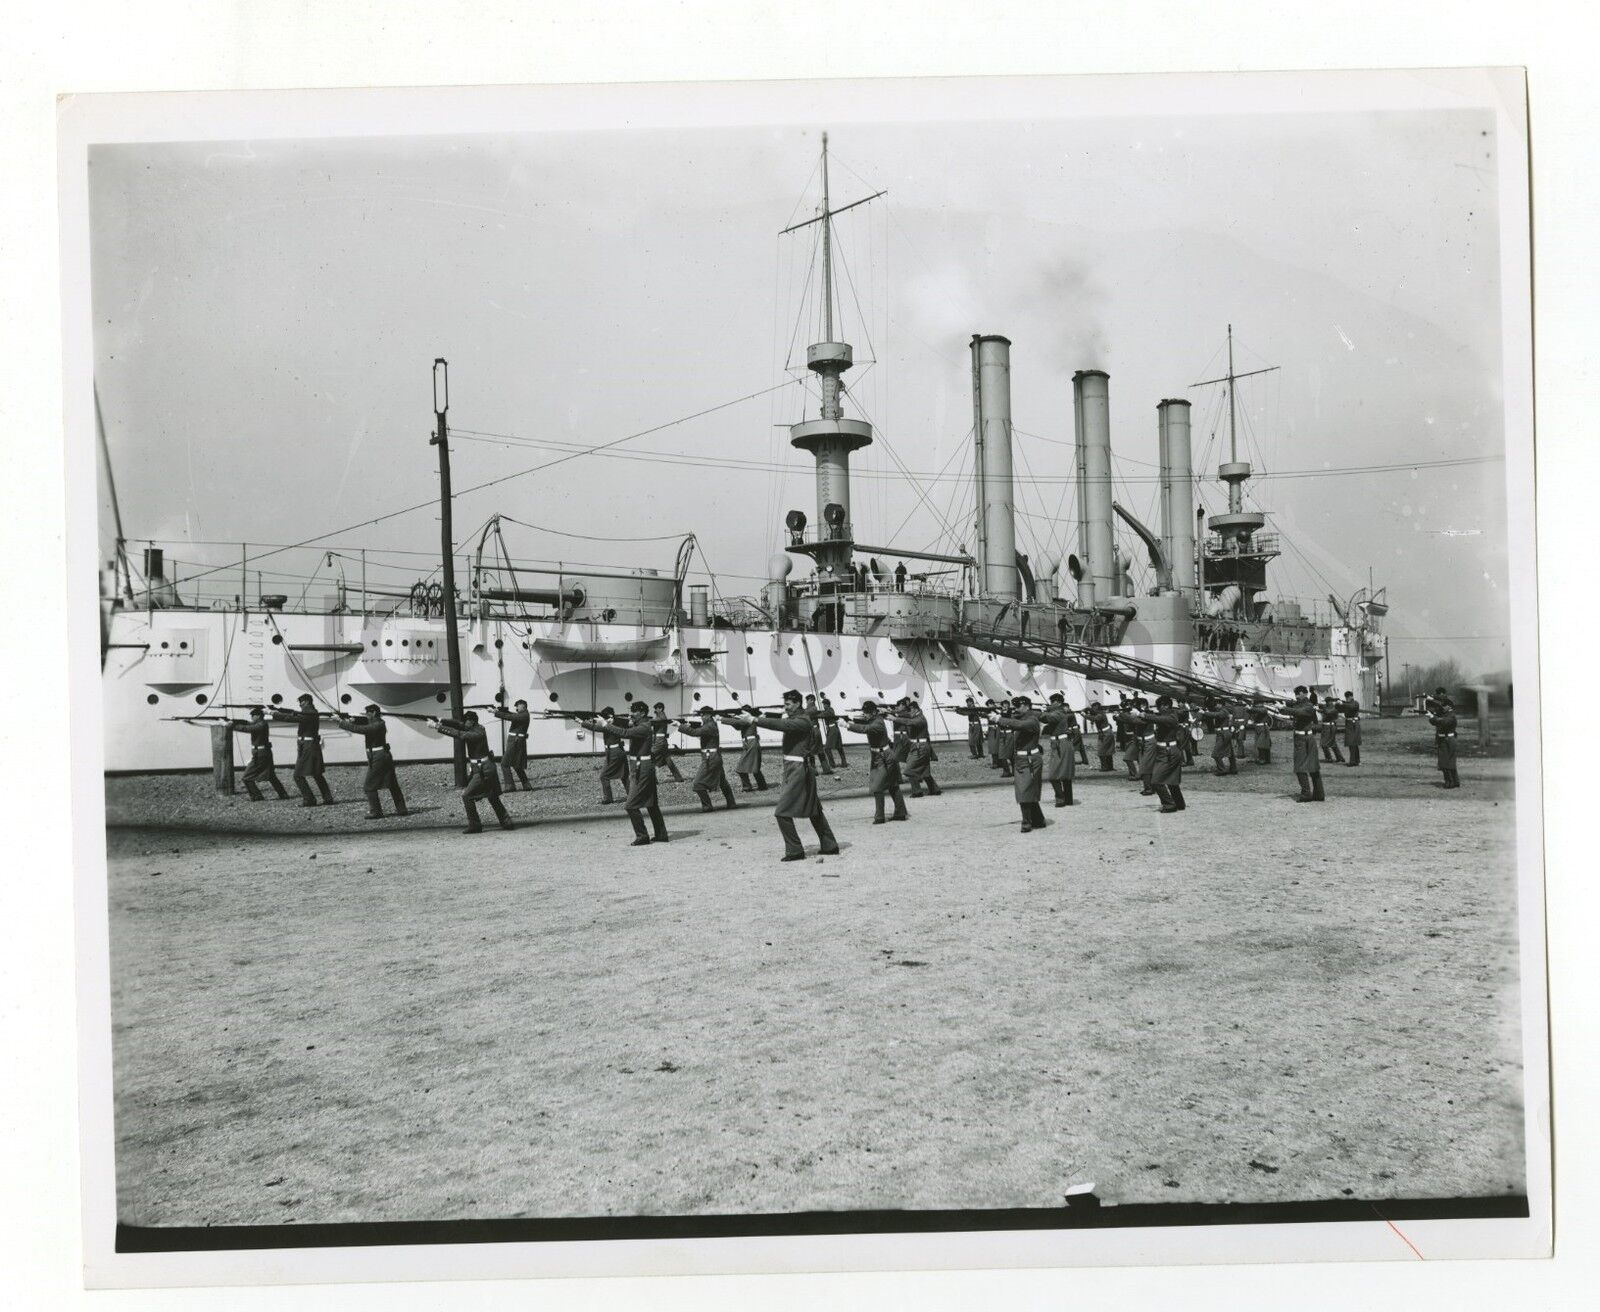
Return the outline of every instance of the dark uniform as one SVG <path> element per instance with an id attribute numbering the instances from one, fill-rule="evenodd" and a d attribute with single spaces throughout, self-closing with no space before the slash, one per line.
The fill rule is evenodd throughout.
<path id="1" fill-rule="evenodd" d="M 1255 758 L 1258 764 L 1271 764 L 1271 732 L 1273 721 L 1272 712 L 1263 704 L 1258 703 L 1250 708 L 1248 715 L 1250 724 L 1253 730 Z"/>
<path id="2" fill-rule="evenodd" d="M 363 779 L 362 789 L 367 801 L 369 818 L 376 819 L 384 816 L 379 792 L 386 788 L 390 793 L 396 815 L 407 815 L 407 808 L 398 781 L 392 752 L 387 742 L 388 723 L 369 707 L 367 717 L 359 718 L 341 714 L 337 718 L 341 727 L 365 739 L 367 769 Z"/>
<path id="3" fill-rule="evenodd" d="M 623 727 L 612 718 L 579 721 L 585 728 L 601 734 L 604 742 L 605 761 L 600 778 L 602 793 L 602 804 L 610 804 L 617 800 L 613 795 L 611 785 L 614 780 L 620 784 L 625 793 L 630 786 L 627 752 L 623 744 Z"/>
<path id="4" fill-rule="evenodd" d="M 520 780 L 523 790 L 532 790 L 526 774 L 527 762 L 527 746 L 531 716 L 523 703 L 518 703 L 523 709 L 506 710 L 500 707 L 493 708 L 493 714 L 506 725 L 506 743 L 501 760 L 505 788 L 512 789 L 514 777 Z"/>
<path id="5" fill-rule="evenodd" d="M 468 779 L 461 795 L 469 821 L 464 833 L 478 833 L 483 830 L 475 802 L 481 799 L 488 803 L 502 829 L 511 830 L 513 825 L 500 799 L 501 789 L 494 757 L 489 745 L 486 728 L 474 719 L 459 722 L 451 719 L 435 720 L 437 731 L 463 743 L 468 760 Z"/>
<path id="6" fill-rule="evenodd" d="M 990 760 L 990 768 L 997 769 L 1001 768 L 998 721 L 999 709 L 991 699 L 985 706 L 986 718 L 984 733 L 985 750 Z"/>
<path id="7" fill-rule="evenodd" d="M 1042 756 L 1039 741 L 1041 722 L 1030 706 L 1025 704 L 1008 715 L 1000 718 L 999 724 L 1002 731 L 1011 735 L 1014 757 L 1014 797 L 1022 813 L 1021 832 L 1026 833 L 1045 827 L 1046 822 L 1039 804 L 1041 794 Z"/>
<path id="8" fill-rule="evenodd" d="M 1192 731 L 1194 727 L 1189 706 L 1181 703 L 1172 710 L 1179 724 L 1179 743 L 1186 765 L 1193 765 L 1195 758 L 1195 737 Z"/>
<path id="9" fill-rule="evenodd" d="M 1433 701 L 1428 718 L 1435 732 L 1436 765 L 1444 776 L 1443 787 L 1447 789 L 1460 788 L 1460 782 L 1457 770 L 1457 717 L 1452 703 L 1445 701 Z"/>
<path id="10" fill-rule="evenodd" d="M 904 822 L 908 817 L 905 802 L 899 787 L 901 779 L 899 764 L 893 754 L 886 722 L 874 703 L 863 706 L 863 715 L 860 719 L 846 721 L 846 728 L 866 735 L 870 764 L 869 789 L 874 796 L 875 812 L 874 824 L 886 823 L 885 798 L 891 798 L 894 804 L 893 815 L 886 818 Z"/>
<path id="11" fill-rule="evenodd" d="M 1043 776 L 1051 785 L 1055 796 L 1055 806 L 1059 808 L 1073 805 L 1073 784 L 1076 766 L 1073 741 L 1077 721 L 1074 712 L 1062 702 L 1051 701 L 1040 714 L 1041 734 L 1046 746 L 1046 754 Z"/>
<path id="12" fill-rule="evenodd" d="M 1288 712 L 1294 741 L 1293 768 L 1301 789 L 1297 801 L 1324 801 L 1325 797 L 1320 771 L 1318 741 L 1320 733 L 1318 712 L 1315 704 L 1302 698 L 1294 703 Z"/>
<path id="13" fill-rule="evenodd" d="M 965 717 L 967 724 L 967 734 L 970 757 L 975 760 L 982 760 L 984 753 L 984 727 L 982 710 L 976 706 L 975 699 L 968 697 L 965 708 L 959 708 L 958 713 Z"/>
<path id="14" fill-rule="evenodd" d="M 656 727 L 649 719 L 636 718 L 619 729 L 618 733 L 632 764 L 632 779 L 624 805 L 635 834 L 634 846 L 646 845 L 652 842 L 668 842 L 669 838 L 659 806 L 655 758 Z M 647 832 L 644 822 L 646 813 L 650 820 L 653 832 Z"/>
<path id="15" fill-rule="evenodd" d="M 753 776 L 756 788 L 762 791 L 767 790 L 768 784 L 762 772 L 762 745 L 753 713 L 748 715 L 742 714 L 725 714 L 725 718 L 741 732 L 741 752 L 736 767 L 743 791 L 752 791 L 751 781 Z"/>
<path id="16" fill-rule="evenodd" d="M 817 791 L 812 754 L 816 737 L 816 723 L 801 711 L 797 700 L 781 714 L 756 717 L 756 726 L 782 733 L 783 775 L 773 814 L 785 841 L 784 861 L 804 859 L 805 853 L 794 823 L 796 819 L 809 819 L 818 837 L 820 855 L 839 854 L 838 844 L 824 814 Z"/>
<path id="17" fill-rule="evenodd" d="M 1344 744 L 1348 754 L 1347 766 L 1356 766 L 1360 765 L 1361 731 L 1360 707 L 1353 695 L 1347 693 L 1339 708 L 1344 718 Z"/>
<path id="18" fill-rule="evenodd" d="M 892 717 L 895 727 L 897 748 L 903 739 L 905 744 L 904 761 L 906 765 L 906 777 L 912 799 L 922 796 L 924 787 L 929 795 L 938 796 L 943 792 L 931 773 L 932 749 L 927 720 L 920 707 L 913 703 L 906 703 L 904 709 Z"/>
<path id="19" fill-rule="evenodd" d="M 1187 809 L 1181 787 L 1183 766 L 1185 762 L 1183 740 L 1188 736 L 1184 722 L 1170 706 L 1163 707 L 1158 699 L 1157 708 L 1145 716 L 1144 723 L 1152 737 L 1154 747 L 1151 786 L 1161 801 L 1161 813 L 1171 813 Z"/>
<path id="20" fill-rule="evenodd" d="M 822 736 L 822 711 L 818 709 L 816 696 L 807 696 L 805 714 L 815 732 L 811 736 L 811 759 L 817 763 L 817 769 L 826 774 L 833 774 L 833 762 L 828 755 L 828 750 Z"/>
<path id="21" fill-rule="evenodd" d="M 1324 701 L 1319 710 L 1320 723 L 1319 728 L 1319 736 L 1322 760 L 1330 762 L 1342 762 L 1344 758 L 1339 746 L 1338 735 L 1338 722 L 1341 709 L 1330 694 Z"/>
<path id="22" fill-rule="evenodd" d="M 297 750 L 293 778 L 301 794 L 303 806 L 313 806 L 317 804 L 309 783 L 314 780 L 325 804 L 331 804 L 334 798 L 326 779 L 320 731 L 321 718 L 318 712 L 310 706 L 309 699 L 303 699 L 298 710 L 274 708 L 271 713 L 274 721 L 295 723 L 297 727 Z"/>
<path id="23" fill-rule="evenodd" d="M 839 716 L 825 696 L 822 700 L 821 712 L 825 725 L 825 757 L 830 757 L 836 753 L 838 767 L 847 768 L 847 763 L 842 736 L 839 726 Z"/>
<path id="24" fill-rule="evenodd" d="M 1139 734 L 1139 706 L 1137 700 L 1120 703 L 1116 714 L 1117 724 L 1116 737 L 1123 750 L 1123 759 L 1129 780 L 1139 779 L 1139 762 L 1142 749 Z"/>
<path id="25" fill-rule="evenodd" d="M 683 778 L 672 756 L 669 739 L 672 725 L 672 718 L 660 713 L 653 713 L 650 722 L 653 732 L 651 751 L 652 764 L 658 768 L 665 767 L 670 773 L 675 781 L 682 782 Z"/>
<path id="26" fill-rule="evenodd" d="M 1141 706 L 1136 726 L 1136 731 L 1139 744 L 1138 774 L 1142 783 L 1141 796 L 1157 795 L 1153 780 L 1158 761 L 1158 750 L 1155 729 L 1148 706 Z"/>
<path id="27" fill-rule="evenodd" d="M 680 721 L 680 732 L 697 739 L 702 762 L 690 786 L 699 798 L 703 812 L 713 810 L 709 794 L 714 789 L 720 790 L 725 799 L 727 808 L 732 809 L 736 804 L 732 790 L 724 771 L 720 742 L 720 729 L 711 711 L 706 709 L 698 722 L 686 719 Z"/>
<path id="28" fill-rule="evenodd" d="M 265 800 L 257 784 L 263 780 L 268 782 L 280 800 L 287 799 L 289 794 L 276 774 L 270 735 L 270 723 L 263 714 L 246 721 L 232 720 L 227 721 L 230 731 L 248 734 L 251 746 L 251 755 L 241 780 L 250 798 L 254 801 Z"/>
<path id="29" fill-rule="evenodd" d="M 1099 772 L 1113 772 L 1114 762 L 1116 744 L 1116 729 L 1104 707 L 1097 702 L 1092 702 L 1087 712 L 1091 726 L 1095 729 L 1098 764 Z"/>
<path id="30" fill-rule="evenodd" d="M 1237 762 L 1233 747 L 1234 742 L 1231 713 L 1229 709 L 1213 704 L 1202 711 L 1200 716 L 1203 727 L 1212 733 L 1211 755 L 1213 760 L 1214 773 L 1218 776 L 1237 772 Z"/>
<path id="31" fill-rule="evenodd" d="M 1015 704 L 1013 700 L 1009 699 L 1001 704 L 1000 715 L 997 722 L 998 732 L 998 746 L 1001 764 L 1002 777 L 1012 777 L 1014 768 L 1016 747 L 1014 730 L 1008 728 L 1005 722 L 1013 713 Z"/>

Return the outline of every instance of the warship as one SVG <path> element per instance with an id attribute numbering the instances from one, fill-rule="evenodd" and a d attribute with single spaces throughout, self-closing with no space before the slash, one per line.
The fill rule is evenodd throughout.
<path id="1" fill-rule="evenodd" d="M 683 537 L 672 565 L 586 566 L 517 560 L 506 546 L 501 515 L 490 516 L 458 571 L 450 534 L 448 366 L 434 362 L 444 545 L 420 580 L 372 582 L 350 552 L 325 552 L 332 594 L 252 589 L 250 547 L 240 544 L 237 565 L 203 570 L 205 581 L 169 579 L 163 548 L 148 546 L 136 571 L 117 510 L 116 542 L 100 581 L 106 771 L 113 773 L 211 769 L 205 716 L 251 704 L 291 706 L 306 691 L 321 709 L 357 713 L 370 701 L 397 715 L 389 739 L 397 760 L 443 760 L 449 748 L 424 718 L 525 699 L 532 713 L 529 756 L 591 755 L 601 746 L 568 712 L 662 701 L 671 715 L 777 701 L 786 688 L 827 695 L 841 708 L 910 696 L 923 705 L 936 740 L 963 739 L 967 723 L 952 707 L 1022 693 L 1111 706 L 1130 691 L 1277 700 L 1302 683 L 1319 693 L 1352 691 L 1364 707 L 1376 708 L 1385 649 L 1383 590 L 1330 599 L 1330 619 L 1303 614 L 1299 601 L 1269 598 L 1268 569 L 1281 547 L 1264 511 L 1245 507 L 1252 466 L 1238 455 L 1237 384 L 1263 370 L 1235 371 L 1230 324 L 1227 373 L 1198 385 L 1227 388 L 1229 454 L 1216 470 L 1228 509 L 1208 517 L 1198 503 L 1189 400 L 1162 399 L 1154 410 L 1160 517 L 1151 527 L 1113 498 L 1109 374 L 1091 366 L 1073 374 L 1074 523 L 1060 526 L 1077 551 L 1033 560 L 1018 549 L 1009 339 L 994 333 L 972 335 L 971 548 L 932 552 L 887 541 L 853 517 L 850 456 L 875 442 L 873 422 L 847 412 L 854 349 L 836 329 L 835 217 L 884 193 L 832 205 L 826 133 L 822 138 L 820 207 L 784 233 L 814 229 L 822 331 L 803 356 L 814 413 L 788 426 L 790 445 L 815 460 L 814 514 L 791 508 L 759 590 L 735 597 L 689 579 L 696 539 Z M 364 740 L 328 727 L 324 752 L 331 762 L 360 762 Z M 112 508 L 116 499 L 102 421 L 100 435 Z"/>

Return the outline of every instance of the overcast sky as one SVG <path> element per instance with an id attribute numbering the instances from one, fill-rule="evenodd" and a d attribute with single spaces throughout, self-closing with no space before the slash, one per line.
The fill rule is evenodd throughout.
<path id="1" fill-rule="evenodd" d="M 435 497 L 430 361 L 450 358 L 454 480 L 458 491 L 558 457 L 527 441 L 601 444 L 779 385 L 817 328 L 806 290 L 815 230 L 777 236 L 818 203 L 818 125 L 798 128 L 96 147 L 90 160 L 96 375 L 129 538 L 292 543 Z M 1241 454 L 1267 473 L 1495 456 L 1503 452 L 1494 122 L 1487 111 L 832 127 L 834 204 L 885 188 L 889 195 L 838 219 L 843 335 L 857 347 L 850 393 L 884 439 L 855 457 L 854 524 L 862 541 L 970 546 L 970 334 L 1010 336 L 1019 475 L 1020 546 L 1037 558 L 1073 549 L 1071 373 L 1108 370 L 1120 499 L 1155 528 L 1156 402 L 1191 398 L 1203 500 L 1217 510 L 1228 429 L 1222 388 L 1188 389 L 1223 371 L 1226 324 L 1235 324 L 1238 368 L 1280 367 L 1240 386 Z M 1273 592 L 1312 601 L 1374 581 L 1390 588 L 1393 667 L 1455 654 L 1471 671 L 1507 668 L 1504 465 L 1496 461 L 1443 468 L 1257 481 L 1251 498 L 1291 544 L 1272 571 Z M 588 456 L 457 499 L 458 537 L 496 511 L 547 529 L 617 539 L 695 531 L 725 594 L 757 592 L 790 506 L 815 514 L 809 461 L 777 426 L 816 412 L 816 401 L 792 386 L 620 445 L 648 461 Z M 527 558 L 671 567 L 672 542 L 596 542 L 507 525 L 512 550 Z M 330 543 L 433 551 L 437 519 L 425 509 L 330 538 Z M 224 562 L 226 549 L 171 546 L 183 562 Z M 303 550 L 262 566 L 306 574 L 317 558 Z"/>

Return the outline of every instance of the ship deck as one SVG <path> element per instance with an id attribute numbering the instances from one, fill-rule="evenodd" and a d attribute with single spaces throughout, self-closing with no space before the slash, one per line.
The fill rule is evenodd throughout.
<path id="1" fill-rule="evenodd" d="M 412 832 L 359 822 L 357 804 L 318 811 L 263 803 L 255 836 L 241 842 L 242 801 L 230 806 L 197 777 L 109 781 L 111 929 L 119 1219 L 154 1226 L 892 1209 L 1058 1207 L 1068 1186 L 1093 1180 L 1102 1199 L 1123 1203 L 1445 1198 L 1523 1193 L 1511 760 L 1463 758 L 1461 791 L 1440 792 L 1421 723 L 1370 723 L 1360 769 L 1327 768 L 1328 804 L 1294 805 L 1282 738 L 1273 764 L 1223 779 L 1186 771 L 1187 812 L 1162 816 L 1119 775 L 1080 774 L 1075 808 L 1047 810 L 1049 830 L 1022 837 L 1008 786 L 949 746 L 938 773 L 976 785 L 912 804 L 911 824 L 870 827 L 870 801 L 837 795 L 829 809 L 844 855 L 784 866 L 766 807 L 670 817 L 672 844 L 631 850 L 622 817 L 592 818 L 593 767 L 562 787 L 508 798 L 512 813 L 545 822 L 464 839 L 444 769 L 403 771 L 421 813 Z M 335 771 L 336 792 L 354 794 L 355 771 Z"/>

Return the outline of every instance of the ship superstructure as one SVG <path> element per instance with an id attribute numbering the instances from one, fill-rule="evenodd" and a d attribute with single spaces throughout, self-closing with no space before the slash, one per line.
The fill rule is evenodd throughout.
<path id="1" fill-rule="evenodd" d="M 798 508 L 786 512 L 784 551 L 771 560 L 759 596 L 712 599 L 706 586 L 687 582 L 693 537 L 683 540 L 672 569 L 552 565 L 515 561 L 492 517 L 468 562 L 455 616 L 464 701 L 485 704 L 525 698 L 535 712 L 662 701 L 673 715 L 739 702 L 774 703 L 786 688 L 828 694 L 840 707 L 910 695 L 926 705 L 936 738 L 964 737 L 965 721 L 939 708 L 954 701 L 1062 691 L 1077 708 L 1137 688 L 1201 697 L 1210 691 L 1281 696 L 1299 683 L 1377 704 L 1382 593 L 1333 601 L 1335 623 L 1313 623 L 1293 604 L 1265 600 L 1267 566 L 1279 549 L 1264 512 L 1244 508 L 1250 465 L 1240 460 L 1231 426 L 1230 458 L 1218 468 L 1229 508 L 1206 523 L 1196 504 L 1188 400 L 1160 400 L 1152 423 L 1160 469 L 1159 523 L 1151 529 L 1113 498 L 1109 374 L 1088 366 L 1073 375 L 1076 553 L 1032 562 L 1017 549 L 1009 338 L 995 333 L 972 336 L 974 549 L 940 553 L 860 540 L 851 505 L 850 456 L 874 442 L 872 423 L 845 414 L 846 379 L 855 355 L 834 322 L 832 219 L 882 193 L 832 209 L 824 136 L 821 210 L 789 231 L 820 224 L 823 330 L 804 360 L 820 397 L 817 412 L 789 426 L 789 442 L 815 459 L 815 521 Z M 288 704 L 306 690 L 326 709 L 357 709 L 369 701 L 405 715 L 447 715 L 450 689 L 447 631 L 438 586 L 381 584 L 339 576 L 334 594 L 311 602 L 254 588 L 243 549 L 234 593 L 169 582 L 160 549 L 147 550 L 139 587 L 122 564 L 103 590 L 107 770 L 202 769 L 210 759 L 207 736 L 182 719 L 215 705 Z M 528 746 L 531 755 L 589 754 L 598 746 L 569 720 L 535 718 Z M 390 740 L 398 759 L 441 759 L 448 744 L 416 720 L 394 720 Z M 1116 530 L 1119 520 L 1147 554 L 1152 582 L 1138 593 Z M 325 743 L 329 760 L 360 761 L 362 741 L 331 731 Z M 1226 376 L 1231 418 L 1237 384 L 1230 331 Z"/>

